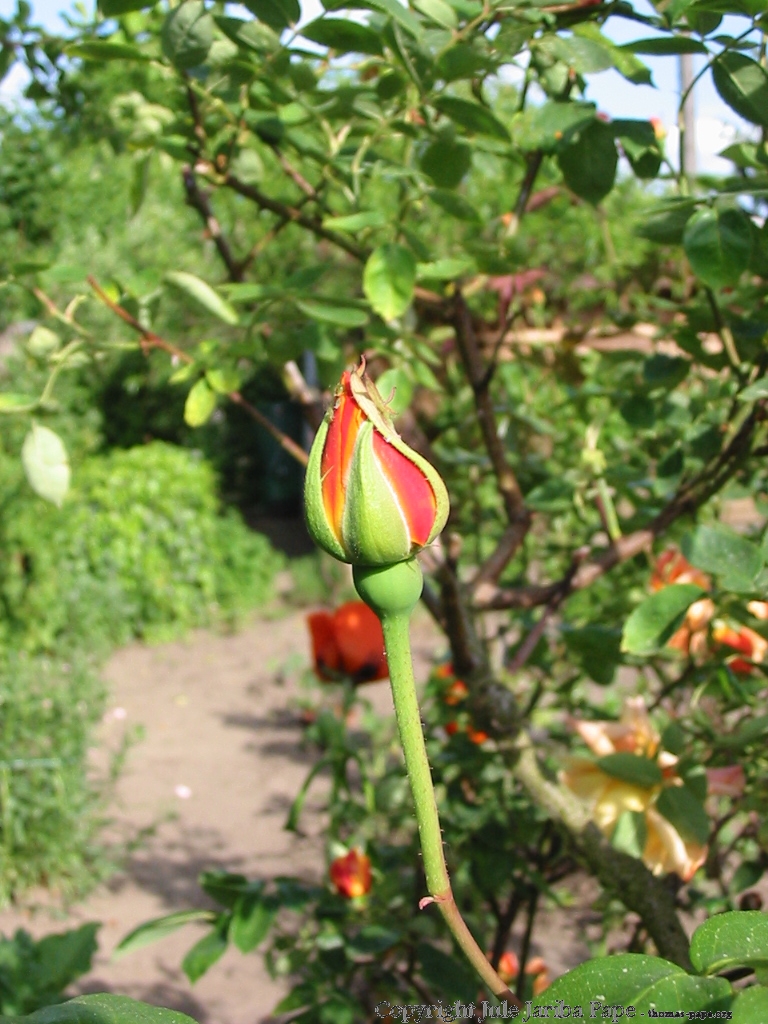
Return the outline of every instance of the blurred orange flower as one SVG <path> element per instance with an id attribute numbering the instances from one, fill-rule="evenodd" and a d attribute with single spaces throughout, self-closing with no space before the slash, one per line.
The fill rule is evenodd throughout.
<path id="1" fill-rule="evenodd" d="M 665 786 L 683 785 L 676 773 L 677 756 L 660 749 L 660 738 L 650 720 L 642 697 L 626 699 L 620 722 L 571 720 L 571 724 L 594 754 L 601 757 L 617 753 L 629 753 L 656 761 L 662 775 L 662 783 L 646 787 L 611 776 L 590 759 L 573 757 L 559 777 L 588 808 L 592 818 L 603 833 L 610 839 L 622 813 L 629 811 L 644 814 L 646 828 L 646 839 L 642 860 L 654 874 L 675 872 L 685 881 L 689 881 L 706 858 L 707 846 L 692 840 L 685 840 L 668 820 L 655 809 L 655 803 Z"/>
<path id="2" fill-rule="evenodd" d="M 462 680 L 455 679 L 448 687 L 444 693 L 443 698 L 444 703 L 450 706 L 455 706 L 466 698 L 469 692 L 468 688 Z"/>
<path id="3" fill-rule="evenodd" d="M 339 894 L 346 898 L 356 898 L 367 894 L 372 886 L 371 862 L 367 855 L 362 852 L 359 848 L 355 847 L 344 856 L 338 857 L 331 863 L 329 871 L 331 880 Z"/>
<path id="4" fill-rule="evenodd" d="M 709 598 L 702 598 L 691 605 L 686 614 L 683 624 L 667 642 L 668 646 L 694 656 L 703 657 L 707 650 L 707 627 L 715 612 L 715 606 Z M 650 589 L 655 592 L 669 585 L 678 584 L 694 584 L 708 591 L 711 586 L 710 578 L 704 573 L 694 568 L 677 549 L 669 548 L 657 558 L 650 583 Z"/>
<path id="5" fill-rule="evenodd" d="M 308 615 L 307 621 L 311 636 L 316 673 L 322 680 L 333 681 L 343 676 L 349 677 L 357 684 L 386 678 L 388 674 L 381 623 L 373 611 L 361 601 L 353 601 L 342 605 L 332 613 L 323 611 Z"/>
<path id="6" fill-rule="evenodd" d="M 550 983 L 546 964 L 542 957 L 536 956 L 526 962 L 525 974 L 533 978 L 533 995 L 535 999 Z M 502 981 L 509 985 L 518 977 L 520 968 L 518 956 L 512 951 L 507 950 L 503 953 L 499 961 L 497 972 Z M 487 959 L 491 959 L 490 952 Z"/>
<path id="7" fill-rule="evenodd" d="M 733 671 L 742 674 L 748 674 L 754 671 L 754 663 L 762 663 L 768 650 L 768 641 L 755 631 L 743 625 L 733 627 L 723 620 L 718 620 L 713 624 L 712 637 L 715 642 L 744 654 L 751 660 L 735 657 L 727 658 L 727 663 Z"/>
<path id="8" fill-rule="evenodd" d="M 489 739 L 489 734 L 481 730 L 478 730 L 469 724 L 466 731 L 469 740 L 477 745 L 481 745 Z"/>

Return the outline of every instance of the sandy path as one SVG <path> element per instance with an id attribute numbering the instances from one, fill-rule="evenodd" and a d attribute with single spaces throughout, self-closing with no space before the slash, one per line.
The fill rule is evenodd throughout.
<path id="1" fill-rule="evenodd" d="M 104 670 L 112 693 L 104 725 L 104 746 L 115 748 L 123 729 L 141 723 L 146 735 L 131 751 L 125 771 L 118 784 L 114 826 L 126 836 L 160 823 L 119 874 L 63 918 L 53 919 L 44 911 L 0 913 L 0 932 L 8 934 L 20 924 L 38 935 L 94 920 L 103 922 L 95 968 L 80 985 L 79 991 L 115 991 L 185 1011 L 203 1024 L 252 1024 L 264 1020 L 286 989 L 269 978 L 258 952 L 245 957 L 233 948 L 193 987 L 178 967 L 185 952 L 203 932 L 191 925 L 162 941 L 111 963 L 111 953 L 117 942 L 139 923 L 174 910 L 208 905 L 195 882 L 202 869 L 223 868 L 258 878 L 290 873 L 317 879 L 324 866 L 321 817 L 317 812 L 323 784 L 317 786 L 302 819 L 303 838 L 282 830 L 287 811 L 312 762 L 312 753 L 302 747 L 300 726 L 288 703 L 298 692 L 295 680 L 310 658 L 303 612 L 256 624 L 232 637 L 200 632 L 187 641 L 150 648 L 135 644 L 116 652 Z M 426 619 L 421 620 L 415 644 L 417 658 L 424 664 L 440 642 Z M 367 694 L 382 713 L 392 713 L 387 681 L 369 686 Z"/>

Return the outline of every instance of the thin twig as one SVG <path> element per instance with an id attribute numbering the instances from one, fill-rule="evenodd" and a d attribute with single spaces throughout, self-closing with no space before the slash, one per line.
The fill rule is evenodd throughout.
<path id="1" fill-rule="evenodd" d="M 232 282 L 239 282 L 243 280 L 245 266 L 243 262 L 236 259 L 229 243 L 223 233 L 219 222 L 213 212 L 208 195 L 200 188 L 193 170 L 191 166 L 187 165 L 182 169 L 182 176 L 188 205 L 197 210 L 205 224 L 227 269 L 229 277 Z"/>
<path id="2" fill-rule="evenodd" d="M 254 186 L 241 181 L 231 174 L 226 173 L 220 183 L 257 204 L 260 208 L 269 210 L 282 218 L 302 226 L 316 236 L 331 242 L 361 262 L 365 262 L 370 254 L 370 250 L 357 244 L 351 239 L 335 231 L 324 228 L 320 220 L 304 214 L 298 206 L 284 203 L 267 196 Z M 216 175 L 213 166 L 209 164 L 206 169 L 212 175 Z"/>

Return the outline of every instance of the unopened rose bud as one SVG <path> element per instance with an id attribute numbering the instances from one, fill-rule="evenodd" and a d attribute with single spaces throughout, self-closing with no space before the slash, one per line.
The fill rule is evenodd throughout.
<path id="1" fill-rule="evenodd" d="M 407 446 L 394 428 L 388 408 L 364 369 L 344 373 L 332 406 L 318 432 L 310 454 L 305 485 L 305 505 L 308 529 L 317 543 L 336 558 L 358 566 L 378 567 L 405 561 L 436 538 L 445 525 L 449 507 L 448 495 L 439 474 L 425 459 Z"/>

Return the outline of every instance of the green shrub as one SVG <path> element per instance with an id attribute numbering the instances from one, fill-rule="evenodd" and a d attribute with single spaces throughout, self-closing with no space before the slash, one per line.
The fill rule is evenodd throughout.
<path id="1" fill-rule="evenodd" d="M 88 459 L 75 471 L 72 492 L 60 511 L 33 496 L 9 459 L 0 465 L 0 599 L 3 603 L 0 634 L 8 645 L 32 651 L 52 650 L 64 644 L 94 650 L 138 636 L 154 641 L 175 636 L 192 627 L 231 621 L 267 600 L 273 578 L 282 561 L 264 537 L 250 532 L 234 512 L 220 513 L 213 470 L 192 452 L 157 442 Z"/>
<path id="2" fill-rule="evenodd" d="M 42 656 L 33 657 L 24 652 L 6 652 L 0 655 L 0 905 L 30 886 L 41 883 L 68 891 L 80 891 L 93 876 L 99 854 L 93 841 L 98 821 L 99 789 L 88 776 L 86 761 L 92 727 L 102 714 L 105 693 L 103 685 L 81 655 L 66 662 Z"/>

